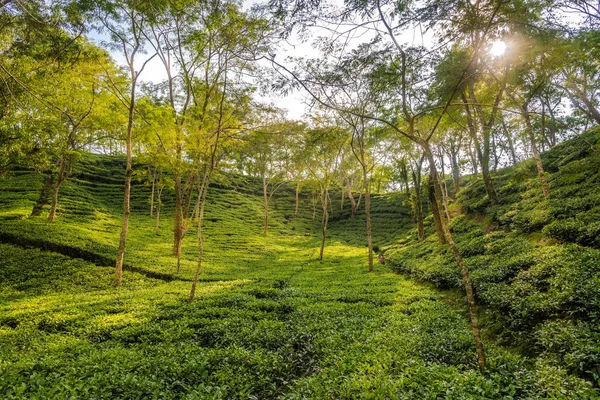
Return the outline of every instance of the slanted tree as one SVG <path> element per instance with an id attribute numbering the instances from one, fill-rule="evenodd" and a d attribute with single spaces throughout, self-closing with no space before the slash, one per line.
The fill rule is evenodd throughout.
<path id="1" fill-rule="evenodd" d="M 375 57 L 373 65 L 382 66 L 377 74 L 374 84 L 378 88 L 377 108 L 385 110 L 381 115 L 368 114 L 364 116 L 389 127 L 421 147 L 429 164 L 430 178 L 433 183 L 435 199 L 431 208 L 438 208 L 442 195 L 438 182 L 438 175 L 430 140 L 437 129 L 439 122 L 452 103 L 459 87 L 467 75 L 475 57 L 470 60 L 462 71 L 449 95 L 439 103 L 432 106 L 423 102 L 423 85 L 418 84 L 423 81 L 423 72 L 428 68 L 421 68 L 431 53 L 422 49 L 409 49 L 399 43 L 397 33 L 405 25 L 389 23 L 393 20 L 401 20 L 413 11 L 409 4 L 403 3 L 400 9 L 395 2 L 379 2 L 373 3 L 350 4 L 341 11 L 350 20 L 357 21 L 357 28 L 369 24 L 379 31 L 383 31 L 390 40 L 388 51 L 380 51 L 385 56 Z M 446 220 L 442 218 L 435 223 L 440 240 L 447 243 L 461 272 L 467 300 L 472 331 L 480 368 L 484 369 L 486 361 L 480 334 L 477 307 L 469 275 L 469 271 L 454 241 Z M 333 90 L 315 76 L 307 76 L 306 63 L 301 68 L 291 69 L 271 57 L 270 62 L 297 85 L 303 88 L 317 102 L 323 106 L 338 111 L 340 110 L 331 96 Z M 302 21 L 313 21 L 323 19 L 322 10 L 315 14 L 315 3 L 299 3 L 282 0 L 276 2 L 278 17 L 292 19 L 287 23 Z M 490 6 L 490 12 L 479 18 L 481 40 L 474 45 L 473 55 L 479 54 L 490 30 L 495 24 L 498 12 L 502 4 Z M 433 123 L 431 129 L 425 132 L 417 131 L 415 122 L 424 114 L 437 115 L 438 121 Z M 374 41 L 369 45 L 375 55 L 380 49 Z M 366 22 L 359 17 L 370 15 L 370 20 Z M 396 54 L 391 53 L 391 49 L 395 50 Z"/>

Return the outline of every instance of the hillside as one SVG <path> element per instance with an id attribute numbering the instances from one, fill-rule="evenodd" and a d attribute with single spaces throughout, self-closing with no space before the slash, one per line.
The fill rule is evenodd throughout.
<path id="1" fill-rule="evenodd" d="M 86 154 L 61 190 L 59 214 L 55 223 L 46 222 L 46 208 L 40 217 L 29 217 L 43 185 L 43 177 L 31 171 L 18 171 L 0 179 L 0 389 L 1 398 L 289 398 L 395 398 L 418 399 L 453 398 L 594 398 L 598 363 L 599 255 L 590 226 L 588 213 L 597 213 L 598 155 L 576 142 L 567 142 L 546 154 L 553 197 L 546 204 L 538 193 L 529 161 L 496 174 L 503 202 L 491 210 L 474 202 L 482 188 L 478 181 L 468 182 L 454 206 L 453 230 L 470 267 L 484 316 L 488 369 L 478 371 L 458 275 L 444 247 L 438 245 L 429 225 L 427 239 L 419 244 L 403 194 L 374 195 L 374 244 L 388 255 L 387 266 L 378 265 L 375 274 L 366 273 L 366 239 L 362 234 L 363 210 L 352 220 L 334 195 L 332 223 L 323 262 L 317 261 L 319 213 L 314 221 L 310 195 L 303 193 L 299 217 L 294 217 L 294 188 L 282 188 L 274 198 L 269 236 L 262 235 L 262 199 L 259 181 L 222 173 L 210 189 L 206 215 L 206 256 L 196 303 L 185 302 L 197 254 L 194 228 L 186 236 L 181 274 L 175 274 L 175 260 L 171 253 L 173 194 L 165 189 L 164 211 L 158 236 L 149 215 L 149 184 L 143 180 L 134 181 L 130 230 L 123 287 L 112 287 L 113 264 L 119 235 L 124 159 Z M 557 227 L 577 225 L 574 236 L 551 236 Z M 563 199 L 576 187 L 583 200 L 569 206 Z"/>
<path id="2" fill-rule="evenodd" d="M 494 178 L 501 202 L 489 208 L 482 181 L 467 178 L 457 200 L 451 206 L 454 216 L 451 225 L 457 244 L 471 271 L 471 277 L 484 319 L 488 339 L 514 348 L 549 367 L 563 366 L 571 373 L 599 383 L 600 378 L 600 234 L 600 154 L 597 149 L 600 142 L 600 129 L 593 129 L 582 135 L 558 145 L 542 155 L 551 190 L 549 199 L 543 199 L 534 161 L 528 160 L 495 173 Z M 462 280 L 453 258 L 446 246 L 439 244 L 429 216 L 428 238 L 420 243 L 416 241 L 416 230 L 412 225 L 394 236 L 388 234 L 381 242 L 389 263 L 395 271 L 408 275 L 419 281 L 429 282 L 441 289 L 461 288 Z M 381 220 L 393 219 L 396 215 L 379 206 L 378 211 Z M 356 223 L 340 222 L 332 230 L 343 233 Z M 380 231 L 390 232 L 383 226 Z"/>

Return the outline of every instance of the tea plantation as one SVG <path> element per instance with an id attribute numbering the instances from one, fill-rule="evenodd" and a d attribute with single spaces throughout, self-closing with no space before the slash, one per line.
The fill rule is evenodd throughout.
<path id="1" fill-rule="evenodd" d="M 198 253 L 195 228 L 186 234 L 181 272 L 175 273 L 176 261 L 172 253 L 173 194 L 165 189 L 159 234 L 149 213 L 150 185 L 141 174 L 132 191 L 132 217 L 126 252 L 123 286 L 113 287 L 114 260 L 120 227 L 124 158 L 86 154 L 62 188 L 56 222 L 47 222 L 47 205 L 39 217 L 29 217 L 43 186 L 44 177 L 32 171 L 18 170 L 0 179 L 0 399 L 56 398 L 61 399 L 442 399 L 599 399 L 600 373 L 600 155 L 583 142 L 570 141 L 544 154 L 552 196 L 544 201 L 537 184 L 535 167 L 529 160 L 494 175 L 501 203 L 487 208 L 482 182 L 469 178 L 452 207 L 452 229 L 470 270 L 481 311 L 484 343 L 489 362 L 484 372 L 478 369 L 459 273 L 448 250 L 437 242 L 430 218 L 426 222 L 428 238 L 419 243 L 405 195 L 396 193 L 376 195 L 373 200 L 374 245 L 387 256 L 387 265 L 377 265 L 375 273 L 367 273 L 364 209 L 352 220 L 348 205 L 342 211 L 339 196 L 333 198 L 332 217 L 323 261 L 318 261 L 320 213 L 314 219 L 310 194 L 302 192 L 299 217 L 295 217 L 294 187 L 284 187 L 274 194 L 269 235 L 262 235 L 262 189 L 257 179 L 221 173 L 209 190 L 205 225 L 205 257 L 195 302 L 186 302 Z M 600 142 L 597 130 L 577 140 Z"/>

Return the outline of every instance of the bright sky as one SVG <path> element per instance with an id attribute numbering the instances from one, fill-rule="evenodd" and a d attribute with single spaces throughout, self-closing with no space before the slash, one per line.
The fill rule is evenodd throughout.
<path id="1" fill-rule="evenodd" d="M 296 34 L 284 42 L 280 43 L 276 58 L 277 62 L 284 62 L 287 57 L 299 57 L 314 58 L 319 57 L 319 52 L 313 44 L 316 37 L 321 36 L 331 36 L 331 32 L 323 28 L 316 28 L 311 31 L 312 37 L 307 41 L 302 41 Z M 302 119 L 305 113 L 309 112 L 305 93 L 296 91 L 286 96 L 273 93 L 264 95 L 257 94 L 258 100 L 263 102 L 270 103 L 287 110 L 289 119 Z M 164 67 L 159 59 L 155 56 L 146 66 L 140 77 L 140 81 L 158 83 L 167 79 Z M 406 33 L 399 38 L 400 43 L 421 44 L 427 45 L 431 43 L 431 34 L 421 35 L 421 32 L 411 32 Z M 363 31 L 355 34 L 355 38 L 350 38 L 346 48 L 350 49 L 374 36 L 373 31 Z M 118 64 L 125 65 L 125 59 L 122 53 L 117 51 L 111 51 L 112 56 Z M 139 69 L 149 56 L 141 53 L 136 59 L 135 66 Z M 90 37 L 96 44 L 101 45 L 102 40 L 106 40 L 106 36 L 95 33 Z M 260 0 L 245 0 L 245 9 Z M 333 0 L 341 4 L 340 0 Z M 287 67 L 292 68 L 292 64 Z"/>

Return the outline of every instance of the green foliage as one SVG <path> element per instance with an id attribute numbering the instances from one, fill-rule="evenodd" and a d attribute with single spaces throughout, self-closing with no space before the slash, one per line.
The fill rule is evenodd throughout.
<path id="1" fill-rule="evenodd" d="M 470 214 L 455 216 L 450 225 L 458 248 L 470 270 L 471 279 L 482 310 L 484 328 L 501 342 L 537 359 L 540 371 L 548 372 L 560 366 L 570 373 L 594 381 L 598 380 L 599 335 L 600 263 L 600 230 L 598 222 L 600 198 L 597 193 L 600 180 L 598 153 L 591 150 L 590 144 L 596 144 L 597 128 L 546 152 L 542 157 L 554 172 L 547 175 L 551 190 L 549 199 L 545 200 L 541 194 L 534 164 L 528 161 L 500 171 L 495 176 L 501 203 L 493 208 L 480 202 L 485 190 L 480 180 L 472 180 L 458 197 L 459 206 Z M 449 252 L 431 235 L 425 241 L 388 249 L 389 262 L 395 270 L 409 274 L 417 279 L 434 283 L 438 288 L 462 287 L 459 271 Z M 545 378 L 550 386 L 557 385 L 562 378 L 553 373 Z"/>
<path id="2" fill-rule="evenodd" d="M 377 266 L 375 274 L 365 273 L 364 209 L 352 220 L 340 209 L 339 198 L 333 197 L 334 216 L 325 261 L 317 262 L 318 239 L 314 237 L 310 194 L 302 192 L 299 218 L 294 218 L 294 188 L 283 187 L 273 199 L 272 231 L 278 234 L 262 237 L 262 205 L 260 181 L 222 173 L 210 191 L 207 207 L 205 266 L 201 273 L 197 302 L 185 303 L 196 254 L 192 236 L 186 238 L 181 275 L 175 275 L 169 233 L 156 235 L 147 208 L 148 186 L 140 182 L 134 185 L 132 225 L 123 288 L 111 286 L 113 269 L 96 265 L 115 256 L 123 159 L 85 155 L 64 193 L 63 218 L 51 225 L 42 217 L 26 218 L 41 188 L 41 176 L 22 172 L 2 181 L 0 234 L 15 238 L 16 245 L 0 244 L 0 392 L 3 398 L 281 398 L 544 398 L 551 397 L 590 398 L 595 394 L 589 383 L 565 372 L 581 362 L 592 371 L 593 352 L 584 340 L 596 335 L 592 322 L 564 327 L 559 351 L 553 352 L 555 327 L 540 325 L 538 349 L 546 355 L 535 366 L 526 358 L 489 343 L 489 369 L 479 373 L 462 298 L 392 273 L 387 266 Z M 440 286 L 453 287 L 461 284 L 448 252 L 432 238 L 401 252 L 391 245 L 415 238 L 408 210 L 400 207 L 403 195 L 376 195 L 373 202 L 375 243 L 392 259 L 401 253 L 416 275 L 424 265 L 430 267 L 422 279 L 444 279 Z M 494 232 L 483 239 L 484 254 L 470 220 L 461 216 L 452 222 L 453 232 L 464 237 L 459 244 L 473 243 L 469 260 L 512 251 L 514 259 L 510 267 L 498 262 L 493 280 L 499 282 L 529 261 L 519 259 L 518 237 Z M 581 298 L 600 285 L 590 278 L 597 255 L 588 253 L 587 275 L 559 270 L 554 280 L 567 282 L 577 276 L 589 286 L 559 286 L 571 297 Z M 171 192 L 165 191 L 166 219 L 172 217 Z M 484 268 L 479 268 L 478 291 L 485 286 Z M 10 193 L 20 188 L 21 200 Z M 42 249 L 22 248 L 28 244 Z"/>

